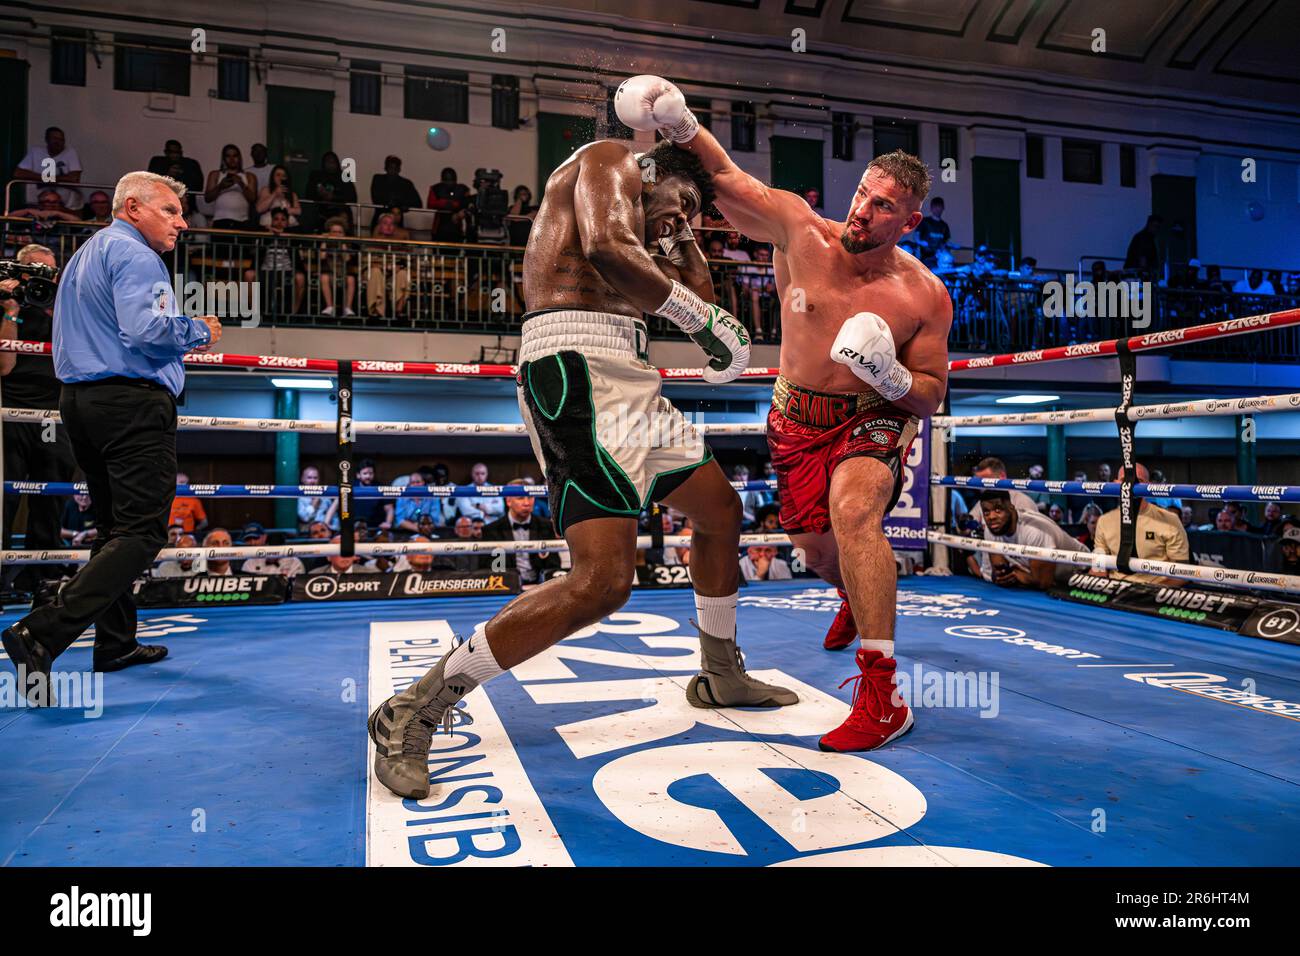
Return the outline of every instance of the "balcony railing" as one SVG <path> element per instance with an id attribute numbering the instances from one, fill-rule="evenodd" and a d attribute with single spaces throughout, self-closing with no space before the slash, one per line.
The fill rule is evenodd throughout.
<path id="1" fill-rule="evenodd" d="M 523 248 L 499 245 L 461 245 L 433 242 L 199 229 L 186 231 L 173 252 L 164 257 L 183 294 L 188 282 L 204 289 L 229 283 L 257 283 L 258 324 L 267 326 L 501 333 L 517 333 L 525 308 L 522 292 Z M 1064 282 L 1061 273 L 1026 278 L 995 274 L 979 277 L 964 269 L 941 276 L 952 296 L 954 312 L 950 349 L 975 353 L 1017 351 L 1167 329 L 1300 306 L 1300 295 L 1241 295 L 1215 290 L 1150 287 L 1148 295 L 1140 284 L 1119 275 L 1116 280 L 1134 291 L 1123 315 L 1104 317 L 1051 308 L 1061 290 L 1044 283 Z M 710 259 L 716 300 L 745 323 L 757 343 L 780 342 L 779 305 L 770 263 Z M 29 241 L 51 247 L 62 264 L 102 223 L 42 223 L 0 216 L 0 254 L 9 259 Z M 1181 355 L 1285 363 L 1300 361 L 1300 329 L 1287 329 L 1185 347 Z M 681 337 L 669 321 L 650 316 L 650 335 L 661 338 Z M 246 303 L 252 299 L 250 287 L 244 285 Z"/>

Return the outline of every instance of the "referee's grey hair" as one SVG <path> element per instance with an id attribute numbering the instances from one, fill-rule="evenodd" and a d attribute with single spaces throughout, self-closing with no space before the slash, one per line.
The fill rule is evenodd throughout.
<path id="1" fill-rule="evenodd" d="M 57 261 L 57 258 L 52 249 L 44 245 L 36 243 L 32 243 L 22 247 L 18 252 L 15 259 L 20 263 L 30 263 L 38 254 L 44 254 Z"/>
<path id="2" fill-rule="evenodd" d="M 112 215 L 116 216 L 121 213 L 128 198 L 134 198 L 138 201 L 146 201 L 153 186 L 160 185 L 170 189 L 179 198 L 184 198 L 187 188 L 184 184 L 172 178 L 146 171 L 133 171 L 120 178 L 116 186 L 111 209 Z"/>

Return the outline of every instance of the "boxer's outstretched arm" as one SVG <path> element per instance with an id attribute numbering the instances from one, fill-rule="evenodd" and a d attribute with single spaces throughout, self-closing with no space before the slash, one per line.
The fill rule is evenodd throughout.
<path id="1" fill-rule="evenodd" d="M 778 249 L 785 251 L 789 236 L 797 224 L 817 217 L 805 200 L 791 192 L 768 186 L 738 167 L 710 131 L 701 127 L 689 142 L 676 144 L 681 148 L 694 152 L 711 175 L 716 193 L 715 204 L 733 226 L 750 239 L 774 244 Z"/>
<path id="2" fill-rule="evenodd" d="M 948 338 L 952 320 L 951 298 L 937 278 L 934 283 L 939 288 L 928 290 L 932 300 L 928 318 L 923 322 L 919 331 L 899 349 L 898 359 L 912 374 L 912 386 L 908 393 L 893 403 L 899 407 L 921 418 L 929 417 L 937 411 L 945 396 L 948 373 Z"/>
<path id="3" fill-rule="evenodd" d="M 598 143 L 587 148 L 580 159 L 581 166 L 574 190 L 574 209 L 584 257 L 613 289 L 644 312 L 655 313 L 666 301 L 673 289 L 672 280 L 662 272 L 644 246 L 644 236 L 637 233 L 642 184 L 641 169 L 632 153 L 622 146 L 612 143 Z"/>

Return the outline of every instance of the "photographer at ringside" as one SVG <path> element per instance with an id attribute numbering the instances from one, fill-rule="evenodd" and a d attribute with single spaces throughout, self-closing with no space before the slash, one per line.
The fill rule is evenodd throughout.
<path id="1" fill-rule="evenodd" d="M 3 422 L 3 461 L 5 481 L 72 481 L 76 466 L 66 429 L 42 423 Z M 55 376 L 51 357 L 0 351 L 0 396 L 5 407 L 58 410 L 61 385 Z M 0 306 L 3 310 L 0 339 L 52 342 L 53 302 L 47 290 L 41 290 L 25 276 L 0 281 Z M 53 496 L 27 495 L 26 548 L 30 550 L 56 550 L 63 547 L 60 531 L 62 500 Z M 48 565 L 14 565 L 10 586 L 31 593 L 34 605 L 53 601 L 64 566 Z M 16 263 L 58 269 L 53 251 L 44 245 L 29 244 L 18 251 Z M 13 527 L 21 498 L 16 494 L 4 498 L 2 548 L 11 549 Z M 50 301 L 41 300 L 41 291 Z"/>

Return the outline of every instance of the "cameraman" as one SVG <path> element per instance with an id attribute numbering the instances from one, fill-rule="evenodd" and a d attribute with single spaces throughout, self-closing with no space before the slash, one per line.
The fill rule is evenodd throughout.
<path id="1" fill-rule="evenodd" d="M 71 481 L 76 467 L 66 429 L 37 423 L 3 422 L 3 464 L 5 481 Z M 10 407 L 50 410 L 58 410 L 61 389 L 50 356 L 0 352 L 3 405 Z M 23 302 L 19 278 L 0 282 L 4 317 L 0 325 L 0 339 L 51 342 L 53 308 Z M 63 547 L 60 533 L 61 499 L 52 496 L 28 495 L 26 548 L 30 550 L 55 550 Z M 35 605 L 52 601 L 63 569 L 61 565 L 17 565 L 12 586 L 32 594 Z M 15 260 L 24 265 L 58 266 L 53 251 L 43 245 L 31 244 L 20 249 Z M 12 548 L 12 531 L 20 499 L 17 494 L 4 497 L 3 526 L 3 548 Z"/>

